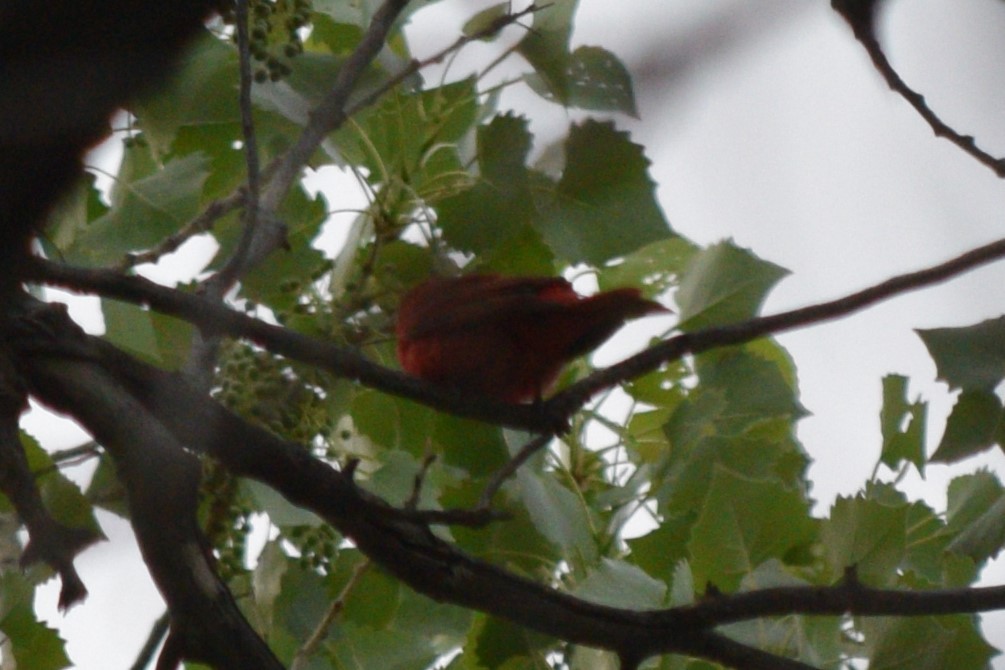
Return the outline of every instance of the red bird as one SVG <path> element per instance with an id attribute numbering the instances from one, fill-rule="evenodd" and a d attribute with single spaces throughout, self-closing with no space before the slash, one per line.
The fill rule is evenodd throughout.
<path id="1" fill-rule="evenodd" d="M 471 275 L 459 277 L 430 279 L 409 291 L 401 301 L 396 327 L 398 360 L 407 373 L 438 384 L 508 402 L 518 402 L 537 399 L 553 384 L 564 364 L 598 347 L 629 319 L 669 310 L 655 302 L 641 297 L 638 288 L 620 288 L 588 297 L 580 296 L 566 279 L 546 277 L 503 277 L 495 275 Z"/>

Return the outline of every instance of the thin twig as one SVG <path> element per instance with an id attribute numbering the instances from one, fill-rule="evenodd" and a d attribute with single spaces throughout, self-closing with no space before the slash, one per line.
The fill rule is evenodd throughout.
<path id="1" fill-rule="evenodd" d="M 525 444 L 516 455 L 501 468 L 495 472 L 483 491 L 478 504 L 477 509 L 486 509 L 490 507 L 492 500 L 505 481 L 523 464 L 532 456 L 549 443 L 554 435 L 553 433 L 542 433 Z"/>
<path id="2" fill-rule="evenodd" d="M 258 234 L 259 168 L 257 137 L 254 123 L 251 96 L 252 81 L 249 27 L 248 0 L 236 0 L 236 27 L 239 63 L 239 104 L 245 161 L 247 174 L 246 197 L 244 204 L 244 228 L 236 249 L 216 276 L 216 284 L 221 295 L 239 278 L 247 262 L 251 248 Z"/>
<path id="3" fill-rule="evenodd" d="M 891 298 L 925 287 L 937 284 L 981 266 L 1005 258 L 1005 237 L 964 253 L 952 259 L 925 269 L 896 276 L 862 290 L 837 299 L 772 315 L 754 318 L 734 324 L 708 328 L 672 337 L 610 367 L 599 370 L 562 391 L 544 404 L 552 406 L 555 414 L 568 416 L 567 412 L 575 411 L 597 392 L 625 380 L 632 379 L 688 354 L 695 354 L 720 347 L 743 344 L 764 337 L 843 317 Z"/>
<path id="4" fill-rule="evenodd" d="M 447 57 L 472 42 L 492 37 L 506 27 L 516 23 L 519 19 L 543 8 L 539 6 L 533 5 L 521 11 L 500 17 L 481 30 L 471 34 L 460 37 L 455 42 L 423 60 L 414 59 L 404 68 L 379 87 L 350 106 L 345 109 L 345 116 L 350 117 L 373 104 L 391 90 L 421 70 L 434 64 L 440 63 Z M 507 51 L 504 55 L 508 55 L 511 51 Z"/>
<path id="5" fill-rule="evenodd" d="M 154 623 L 142 648 L 130 669 L 131 670 L 147 670 L 156 653 L 168 632 L 170 624 L 170 612 L 164 612 Z"/>
<path id="6" fill-rule="evenodd" d="M 386 0 L 375 13 L 366 33 L 355 50 L 340 68 L 335 84 L 319 105 L 310 113 L 308 122 L 295 144 L 280 158 L 274 175 L 263 192 L 260 204 L 263 210 L 275 211 L 305 165 L 327 135 L 342 124 L 347 116 L 344 110 L 345 104 L 362 74 L 383 47 L 393 25 L 398 16 L 408 3 L 408 0 Z"/>
<path id="7" fill-rule="evenodd" d="M 329 629 L 344 609 L 346 601 L 351 593 L 371 564 L 370 559 L 365 559 L 356 565 L 348 580 L 308 638 L 297 651 L 290 666 L 290 670 L 300 670 L 305 667 L 317 649 L 327 636 Z"/>
<path id="8" fill-rule="evenodd" d="M 866 50 L 874 66 L 892 90 L 904 98 L 929 125 L 937 137 L 943 137 L 990 169 L 1000 178 L 1005 178 L 1005 159 L 995 157 L 978 147 L 973 136 L 961 134 L 942 120 L 927 104 L 925 97 L 909 87 L 892 66 L 875 36 L 874 25 L 874 14 L 879 2 L 856 0 L 833 0 L 832 4 L 836 10 L 844 16 L 851 26 L 856 38 Z"/>
<path id="9" fill-rule="evenodd" d="M 177 250 L 187 241 L 193 237 L 211 229 L 214 223 L 225 215 L 241 206 L 245 200 L 245 192 L 242 188 L 222 198 L 213 201 L 201 212 L 178 230 L 168 236 L 155 246 L 145 251 L 127 254 L 117 268 L 123 272 L 141 264 L 158 262 L 160 258 Z"/>

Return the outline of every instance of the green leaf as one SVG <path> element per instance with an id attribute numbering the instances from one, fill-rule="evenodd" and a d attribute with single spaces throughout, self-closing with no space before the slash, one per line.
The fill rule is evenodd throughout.
<path id="1" fill-rule="evenodd" d="M 67 527 L 91 531 L 96 538 L 104 537 L 90 504 L 77 484 L 68 479 L 56 466 L 49 455 L 34 438 L 21 430 L 20 438 L 31 472 L 35 474 L 36 484 L 47 512 L 56 520 Z"/>
<path id="2" fill-rule="evenodd" d="M 90 172 L 85 172 L 61 198 L 48 216 L 44 235 L 39 238 L 50 259 L 63 255 L 76 244 L 77 237 L 86 230 L 90 222 L 104 215 L 109 210 L 102 200 L 101 194 L 95 185 L 96 177 Z"/>
<path id="3" fill-rule="evenodd" d="M 903 460 L 913 463 L 920 473 L 924 473 L 925 453 L 925 430 L 927 415 L 927 404 L 919 400 L 913 403 L 907 401 L 907 378 L 901 375 L 888 375 L 883 378 L 883 404 L 880 416 L 881 430 L 883 442 L 880 459 L 882 463 L 895 470 Z"/>
<path id="4" fill-rule="evenodd" d="M 639 287 L 647 298 L 656 298 L 675 286 L 678 278 L 698 249 L 693 243 L 681 237 L 672 236 L 646 245 L 624 256 L 621 262 L 601 269 L 597 274 L 599 290 L 606 290 L 628 286 Z"/>
<path id="5" fill-rule="evenodd" d="M 996 443 L 1001 424 L 1003 407 L 997 395 L 989 391 L 965 391 L 959 396 L 947 421 L 946 429 L 938 447 L 930 459 L 934 462 L 951 463 L 984 451 Z"/>
<path id="6" fill-rule="evenodd" d="M 647 573 L 666 583 L 673 583 L 675 590 L 677 583 L 674 577 L 683 559 L 687 557 L 687 545 L 694 520 L 694 514 L 665 517 L 659 526 L 647 534 L 638 538 L 627 540 L 627 544 L 631 549 L 630 559 Z"/>
<path id="7" fill-rule="evenodd" d="M 529 174 L 525 164 L 532 140 L 526 120 L 512 115 L 502 115 L 494 118 L 489 124 L 478 128 L 477 141 L 480 175 L 478 180 L 471 188 L 437 203 L 438 221 L 447 241 L 457 249 L 481 254 L 517 236 L 536 216 L 530 185 Z"/>
<path id="8" fill-rule="evenodd" d="M 517 471 L 516 484 L 518 494 L 535 526 L 540 533 L 559 548 L 566 557 L 575 565 L 582 561 L 589 564 L 597 559 L 598 548 L 592 534 L 588 512 L 582 500 L 571 491 L 558 483 L 550 473 L 537 473 L 525 467 Z"/>
<path id="9" fill-rule="evenodd" d="M 386 630 L 396 616 L 402 590 L 405 588 L 401 582 L 379 569 L 368 569 L 355 579 L 356 580 L 346 597 L 344 613 L 345 619 L 361 626 L 376 630 Z"/>
<path id="10" fill-rule="evenodd" d="M 573 19 L 579 0 L 556 0 L 534 13 L 532 27 L 518 45 L 517 50 L 535 69 L 541 84 L 532 88 L 547 99 L 566 104 L 568 100 L 568 88 L 567 79 L 570 61 L 569 42 L 573 26 Z"/>
<path id="11" fill-rule="evenodd" d="M 198 212 L 203 185 L 209 173 L 207 157 L 200 153 L 168 161 L 160 171 L 153 165 L 138 165 L 147 161 L 139 148 L 126 152 L 122 169 L 113 192 L 113 207 L 109 212 L 96 220 L 77 238 L 77 243 L 66 252 L 69 260 L 94 264 L 106 264 L 120 261 L 126 253 L 152 247 L 170 234 L 175 232 Z"/>
<path id="12" fill-rule="evenodd" d="M 503 2 L 498 4 L 490 6 L 476 13 L 469 19 L 465 23 L 462 29 L 462 34 L 469 38 L 483 31 L 488 30 L 498 21 L 509 15 L 512 2 Z M 495 40 L 499 36 L 498 32 L 481 39 L 490 42 Z"/>
<path id="13" fill-rule="evenodd" d="M 693 529 L 690 543 L 691 563 L 697 584 L 711 583 L 724 591 L 734 591 L 744 577 L 769 558 L 782 558 L 789 550 L 814 540 L 816 526 L 809 513 L 809 502 L 797 491 L 780 487 L 777 481 L 752 479 L 717 464 L 714 469 L 708 493 Z"/>
<path id="14" fill-rule="evenodd" d="M 569 60 L 566 83 L 568 88 L 567 105 L 589 110 L 622 112 L 637 118 L 638 113 L 630 74 L 620 60 L 612 53 L 604 48 L 593 46 L 581 46 L 572 53 Z"/>
<path id="15" fill-rule="evenodd" d="M 769 290 L 782 278 L 788 274 L 788 270 L 767 261 L 761 260 L 748 250 L 737 247 L 729 240 L 717 244 L 697 253 L 684 273 L 676 297 L 680 312 L 679 327 L 683 330 L 692 331 L 707 327 L 741 322 L 757 314 Z"/>
<path id="16" fill-rule="evenodd" d="M 260 630 L 268 636 L 273 627 L 275 603 L 281 593 L 282 579 L 290 564 L 289 558 L 283 552 L 278 540 L 270 540 L 265 546 L 259 555 L 252 576 L 254 608 L 257 620 L 261 626 Z"/>
<path id="17" fill-rule="evenodd" d="M 868 499 L 861 495 L 852 498 L 838 497 L 831 510 L 830 518 L 824 521 L 821 538 L 833 570 L 839 575 L 847 567 L 855 567 L 859 578 L 866 584 L 877 587 L 891 585 L 895 576 L 895 571 L 906 551 L 906 524 L 908 504 L 893 505 L 885 504 L 873 499 Z"/>
<path id="18" fill-rule="evenodd" d="M 374 630 L 348 623 L 343 626 L 343 636 L 337 642 L 326 645 L 333 659 L 333 667 L 342 668 L 387 668 L 393 670 L 424 670 L 432 665 L 439 654 L 431 647 L 429 638 L 419 636 L 406 631 Z"/>
<path id="19" fill-rule="evenodd" d="M 908 534 L 906 540 L 907 553 L 901 565 L 904 570 L 913 574 L 907 575 L 915 588 L 951 587 L 945 580 L 945 569 L 946 547 L 952 538 L 951 534 L 946 531 L 946 523 L 927 505 L 921 502 L 915 502 L 909 506 L 907 521 Z"/>
<path id="20" fill-rule="evenodd" d="M 300 295 L 325 265 L 324 255 L 311 244 L 320 231 L 326 215 L 326 203 L 322 196 L 311 197 L 301 188 L 294 188 L 284 200 L 278 212 L 278 217 L 286 226 L 286 241 L 289 247 L 276 250 L 242 279 L 242 293 L 257 303 L 266 305 L 286 315 L 293 311 Z M 218 255 L 219 259 L 233 247 L 229 244 Z"/>
<path id="21" fill-rule="evenodd" d="M 984 471 L 955 478 L 949 485 L 947 493 L 947 530 L 956 534 L 945 549 L 970 558 L 979 565 L 996 556 L 1005 544 L 1005 490 L 993 474 Z"/>
<path id="22" fill-rule="evenodd" d="M 350 410 L 356 430 L 370 439 L 376 444 L 389 449 L 406 449 L 417 455 L 423 454 L 434 418 L 434 412 L 428 408 L 410 401 L 393 397 L 364 388 L 353 396 Z"/>
<path id="23" fill-rule="evenodd" d="M 324 523 L 317 515 L 310 511 L 292 504 L 281 495 L 273 488 L 257 481 L 248 479 L 241 481 L 242 489 L 254 503 L 255 509 L 268 515 L 270 522 L 281 527 L 305 526 L 316 527 Z"/>
<path id="24" fill-rule="evenodd" d="M 808 414 L 799 402 L 792 379 L 778 363 L 758 355 L 760 349 L 769 355 L 776 353 L 769 348 L 758 347 L 756 342 L 753 346 L 736 347 L 708 352 L 695 357 L 695 366 L 703 392 L 711 390 L 722 390 L 721 398 L 726 402 L 716 422 L 717 434 L 737 434 L 773 417 L 783 417 L 790 420 L 795 420 Z M 781 359 L 782 365 L 790 364 L 788 360 Z"/>
<path id="25" fill-rule="evenodd" d="M 867 645 L 871 651 L 869 666 L 871 670 L 986 670 L 990 659 L 998 651 L 984 640 L 979 631 L 977 617 L 969 615 L 938 617 L 876 618 L 863 619 L 862 628 L 865 633 Z"/>
<path id="26" fill-rule="evenodd" d="M 457 145 L 468 136 L 477 119 L 477 95 L 473 77 L 457 82 L 411 94 L 398 90 L 384 97 L 380 105 L 363 111 L 333 135 L 342 157 L 348 164 L 367 168 L 371 183 L 403 183 L 420 196 L 432 197 L 453 186 L 462 167 Z"/>
<path id="27" fill-rule="evenodd" d="M 574 589 L 573 594 L 580 598 L 608 606 L 628 608 L 634 610 L 659 608 L 664 602 L 668 587 L 664 582 L 654 579 L 637 566 L 627 562 L 606 557 L 601 559 L 599 565 L 582 581 Z"/>
<path id="28" fill-rule="evenodd" d="M 916 331 L 920 336 L 936 364 L 939 379 L 946 382 L 952 389 L 958 388 L 975 391 L 989 391 L 999 384 L 1005 374 L 1005 316 L 971 326 L 959 328 L 945 328 Z"/>
<path id="29" fill-rule="evenodd" d="M 170 370 L 177 370 L 185 363 L 194 333 L 194 327 L 188 322 L 145 309 L 140 306 L 111 299 L 103 298 L 100 303 L 105 325 L 105 339 L 119 347 L 148 362 Z"/>
<path id="30" fill-rule="evenodd" d="M 113 460 L 107 453 L 103 452 L 99 457 L 97 467 L 85 492 L 85 496 L 88 500 L 93 501 L 94 505 L 111 512 L 125 519 L 129 518 L 129 513 L 125 489 L 118 477 L 117 469 Z"/>
<path id="31" fill-rule="evenodd" d="M 132 105 L 132 110 L 157 154 L 163 155 L 168 152 L 179 129 L 184 126 L 225 124 L 240 122 L 237 89 L 237 54 L 234 48 L 207 32 L 188 49 L 166 85 L 158 87 L 157 91 Z"/>
<path id="32" fill-rule="evenodd" d="M 479 663 L 486 668 L 494 668 L 511 667 L 503 664 L 520 657 L 532 657 L 549 642 L 549 638 L 503 619 L 487 616 L 479 620 L 472 634 L 474 639 L 467 644 L 473 646 Z M 513 667 L 525 667 L 519 664 Z"/>
<path id="33" fill-rule="evenodd" d="M 554 193 L 535 192 L 542 217 L 537 221 L 543 237 L 558 256 L 573 264 L 582 262 L 598 265 L 633 252 L 650 243 L 670 238 L 673 234 L 655 196 L 655 185 L 648 173 L 649 162 L 640 146 L 631 142 L 626 133 L 617 131 L 612 123 L 588 121 L 572 127 L 565 146 L 566 156 L 565 169 Z"/>
<path id="34" fill-rule="evenodd" d="M 30 607 L 22 604 L 10 609 L 0 621 L 0 634 L 8 639 L 13 658 L 12 662 L 19 668 L 30 668 L 34 670 L 60 670 L 71 666 L 64 647 L 64 642 L 55 631 L 39 621 Z"/>
<path id="35" fill-rule="evenodd" d="M 319 2 L 315 2 L 313 6 L 316 12 L 312 17 L 311 30 L 305 45 L 308 49 L 317 48 L 327 49 L 332 55 L 348 56 L 359 42 L 363 35 L 362 27 L 354 21 L 350 22 L 336 22 L 332 17 L 319 13 Z M 339 2 L 340 6 L 348 11 L 347 3 Z"/>

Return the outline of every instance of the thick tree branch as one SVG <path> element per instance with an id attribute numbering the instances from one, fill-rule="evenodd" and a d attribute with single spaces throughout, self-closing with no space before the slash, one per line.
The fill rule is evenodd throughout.
<path id="1" fill-rule="evenodd" d="M 21 557 L 21 565 L 26 566 L 43 561 L 59 574 L 61 581 L 59 607 L 64 610 L 83 600 L 87 594 L 87 589 L 75 569 L 73 562 L 76 555 L 103 537 L 92 528 L 71 528 L 56 521 L 46 509 L 20 440 L 18 419 L 28 402 L 7 350 L 0 353 L 0 490 L 13 506 L 28 532 L 29 541 Z"/>
<path id="2" fill-rule="evenodd" d="M 1005 607 L 1005 587 L 929 592 L 907 592 L 873 589 L 859 584 L 852 572 L 839 586 L 776 589 L 733 595 L 719 595 L 687 607 L 653 611 L 634 611 L 593 604 L 546 587 L 468 555 L 439 538 L 406 510 L 397 510 L 357 487 L 350 477 L 313 458 L 307 448 L 284 441 L 248 423 L 201 394 L 179 376 L 136 361 L 100 339 L 78 335 L 75 342 L 64 341 L 69 327 L 53 331 L 61 339 L 40 343 L 38 338 L 23 340 L 18 359 L 39 398 L 72 414 L 90 430 L 109 432 L 125 408 L 148 428 L 152 419 L 168 430 L 176 443 L 211 454 L 237 475 L 252 477 L 276 489 L 293 504 L 312 510 L 353 540 L 361 550 L 382 567 L 425 595 L 510 619 L 520 625 L 576 643 L 610 649 L 630 660 L 666 653 L 688 654 L 740 668 L 804 668 L 808 666 L 736 643 L 713 632 L 715 625 L 784 614 L 922 615 L 980 611 Z M 95 397 L 111 393 L 121 405 L 111 406 Z M 115 409 L 114 421 L 105 414 Z"/>
<path id="3" fill-rule="evenodd" d="M 535 429 L 556 425 L 562 417 L 548 417 L 543 406 L 504 404 L 434 387 L 417 379 L 373 363 L 356 351 L 265 323 L 196 295 L 161 286 L 143 278 L 125 276 L 113 271 L 76 268 L 34 258 L 27 270 L 31 280 L 64 287 L 70 290 L 95 293 L 150 307 L 160 312 L 178 317 L 196 325 L 206 334 L 224 334 L 249 340 L 271 351 L 351 380 L 458 415 L 516 428 Z"/>
<path id="4" fill-rule="evenodd" d="M 58 330 L 38 329 L 34 317 L 21 323 L 23 337 L 27 337 L 34 347 L 49 337 L 63 338 L 73 355 L 61 359 L 32 356 L 28 388 L 56 409 L 73 414 L 106 448 L 115 460 L 117 471 L 127 492 L 131 521 L 144 559 L 171 612 L 171 628 L 157 667 L 174 668 L 183 658 L 205 662 L 221 670 L 267 669 L 280 670 L 282 665 L 244 619 L 228 590 L 216 575 L 210 553 L 198 529 L 196 514 L 201 467 L 197 459 L 106 370 L 87 360 L 88 343 L 83 334 L 63 313 L 47 306 L 28 309 L 42 312 L 47 322 L 61 326 Z"/>

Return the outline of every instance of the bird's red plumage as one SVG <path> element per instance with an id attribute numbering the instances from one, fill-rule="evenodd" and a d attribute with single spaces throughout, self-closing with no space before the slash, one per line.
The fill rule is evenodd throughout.
<path id="1" fill-rule="evenodd" d="M 636 288 L 621 288 L 588 297 L 580 296 L 565 279 L 548 277 L 504 277 L 493 275 L 469 275 L 464 277 L 428 280 L 409 291 L 401 300 L 396 329 L 398 358 L 405 372 L 438 384 L 510 402 L 518 402 L 537 398 L 552 384 L 565 363 L 596 348 L 629 319 L 667 310 L 662 305 L 642 297 Z"/>

